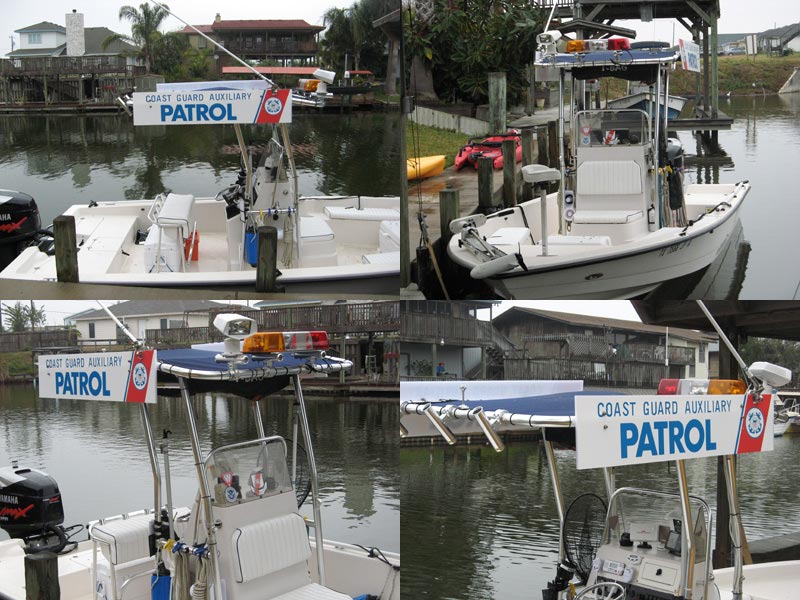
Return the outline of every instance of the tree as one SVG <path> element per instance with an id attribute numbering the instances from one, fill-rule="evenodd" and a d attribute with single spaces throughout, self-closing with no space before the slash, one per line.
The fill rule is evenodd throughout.
<path id="1" fill-rule="evenodd" d="M 44 327 L 47 321 L 47 317 L 44 306 L 37 308 L 32 300 L 29 306 L 27 308 L 27 316 L 31 331 L 39 327 Z"/>
<path id="2" fill-rule="evenodd" d="M 15 305 L 11 306 L 7 304 L 3 305 L 5 310 L 5 325 L 10 332 L 23 332 L 27 329 L 29 321 L 28 317 L 29 307 L 18 301 Z"/>
<path id="3" fill-rule="evenodd" d="M 437 95 L 442 98 L 452 98 L 470 101 L 476 106 L 488 99 L 488 73 L 499 71 L 506 73 L 508 103 L 520 102 L 528 85 L 526 70 L 534 55 L 536 45 L 535 36 L 541 32 L 544 14 L 530 2 L 519 0 L 433 0 L 434 6 L 433 16 L 425 22 L 416 19 L 414 15 L 406 15 L 404 30 L 408 47 L 412 53 L 424 59 L 432 69 Z"/>
<path id="4" fill-rule="evenodd" d="M 800 346 L 797 342 L 765 338 L 750 337 L 740 348 L 740 353 L 746 364 L 750 364 L 756 361 L 765 361 L 785 367 L 791 370 L 793 374 L 793 381 L 797 383 L 800 372 Z"/>
<path id="5" fill-rule="evenodd" d="M 131 22 L 131 36 L 116 33 L 103 40 L 101 45 L 104 50 L 112 43 L 116 41 L 122 41 L 133 44 L 139 47 L 138 57 L 142 59 L 148 72 L 156 64 L 158 42 L 162 35 L 159 29 L 164 20 L 169 16 L 167 5 L 159 6 L 152 6 L 147 3 L 143 3 L 137 8 L 126 5 L 121 7 L 119 13 L 119 19 Z"/>

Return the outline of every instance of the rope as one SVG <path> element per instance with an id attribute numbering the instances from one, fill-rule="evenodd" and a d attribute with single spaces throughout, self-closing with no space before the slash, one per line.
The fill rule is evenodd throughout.
<path id="1" fill-rule="evenodd" d="M 208 591 L 207 587 L 208 583 L 208 574 L 206 561 L 199 559 L 197 576 L 194 584 L 192 587 L 192 594 L 191 596 L 192 600 L 208 600 Z"/>
<path id="2" fill-rule="evenodd" d="M 190 600 L 189 587 L 189 556 L 179 552 L 170 554 L 174 561 L 174 569 L 172 573 L 172 588 L 170 596 L 171 600 Z"/>

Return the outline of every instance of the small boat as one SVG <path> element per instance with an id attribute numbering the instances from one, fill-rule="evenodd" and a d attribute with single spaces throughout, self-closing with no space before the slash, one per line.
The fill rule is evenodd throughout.
<path id="1" fill-rule="evenodd" d="M 610 109 L 638 109 L 650 114 L 655 108 L 653 100 L 653 93 L 647 90 L 635 91 L 631 92 L 629 89 L 629 94 L 620 98 L 608 101 L 606 107 Z M 671 120 L 675 119 L 679 116 L 687 102 L 687 98 L 672 95 L 668 95 L 667 102 L 667 119 Z"/>
<path id="2" fill-rule="evenodd" d="M 213 320 L 225 342 L 187 349 L 159 351 L 138 347 L 133 351 L 39 357 L 39 390 L 42 397 L 76 400 L 125 402 L 127 408 L 140 413 L 153 476 L 152 505 L 148 509 L 100 519 L 87 525 L 89 540 L 73 542 L 74 527 L 63 528 L 63 500 L 54 478 L 41 471 L 16 465 L 0 470 L 0 524 L 13 538 L 0 542 L 0 598 L 22 600 L 33 596 L 26 588 L 26 554 L 47 551 L 58 553 L 56 572 L 62 598 L 72 600 L 186 598 L 190 597 L 221 600 L 294 599 L 344 600 L 373 598 L 400 600 L 400 554 L 324 539 L 317 469 L 301 381 L 303 374 L 321 375 L 351 370 L 352 362 L 327 355 L 328 338 L 325 332 L 258 332 L 255 321 L 233 314 L 221 314 Z M 196 477 L 198 492 L 192 506 L 173 507 L 171 482 L 176 470 L 164 452 L 163 470 L 147 410 L 159 394 L 181 397 L 188 428 L 188 439 L 172 438 L 168 444 L 186 443 L 195 459 L 189 473 Z M 255 437 L 204 450 L 200 440 L 209 437 L 198 432 L 194 393 L 229 393 L 251 409 L 252 423 L 241 431 L 255 432 Z M 294 393 L 286 408 L 292 416 L 293 439 L 267 434 L 259 405 L 261 399 L 288 386 Z M 299 510 L 309 497 L 314 520 L 304 518 Z"/>
<path id="3" fill-rule="evenodd" d="M 134 93 L 134 125 L 198 123 L 208 125 L 232 123 L 237 133 L 242 167 L 231 186 L 205 197 L 179 193 L 160 193 L 156 198 L 127 201 L 113 198 L 69 207 L 63 214 L 75 218 L 79 278 L 82 283 L 160 287 L 223 286 L 254 286 L 256 279 L 258 227 L 269 226 L 277 229 L 277 284 L 291 291 L 397 294 L 399 270 L 399 242 L 385 232 L 396 230 L 400 219 L 400 201 L 398 196 L 373 197 L 356 195 L 303 197 L 296 188 L 298 175 L 286 125 L 278 120 L 291 113 L 292 100 L 288 89 L 276 93 L 262 80 L 159 84 L 158 93 Z M 13 203 L 0 202 L 0 254 L 7 259 L 0 263 L 0 280 L 54 281 L 57 277 L 53 235 L 39 230 L 36 203 L 26 194 L 0 191 L 0 199 L 16 199 Z M 256 154 L 247 149 L 239 122 L 252 123 L 254 111 L 274 130 L 263 152 Z M 186 108 L 177 98 L 195 98 Z M 220 97 L 233 98 L 225 104 L 218 101 Z"/>
<path id="4" fill-rule="evenodd" d="M 671 67 L 680 57 L 677 51 L 644 49 L 610 50 L 560 54 L 554 50 L 540 53 L 536 66 L 569 75 L 572 82 L 603 75 L 660 81 L 654 114 L 635 109 L 577 111 L 568 126 L 564 111 L 564 86 L 560 84 L 559 137 L 563 146 L 567 126 L 572 127 L 570 151 L 564 153 L 559 170 L 536 164 L 523 167 L 523 178 L 538 188 L 538 197 L 487 216 L 477 214 L 451 221 L 452 236 L 447 249 L 449 259 L 492 288 L 495 295 L 505 299 L 568 298 L 607 299 L 636 297 L 653 290 L 659 283 L 697 272 L 709 266 L 724 249 L 738 222 L 741 206 L 750 189 L 749 182 L 683 185 L 681 144 L 666 139 L 666 107 L 663 100 Z M 626 68 L 620 72 L 619 62 L 624 54 Z M 557 187 L 558 191 L 547 194 L 546 186 Z"/>
<path id="5" fill-rule="evenodd" d="M 514 129 L 502 134 L 495 134 L 479 139 L 472 139 L 458 151 L 454 165 L 456 171 L 470 164 L 477 171 L 479 158 L 491 158 L 495 169 L 503 169 L 502 142 L 510 139 L 515 141 L 515 160 L 519 163 L 522 159 L 522 152 L 520 134 L 519 130 Z"/>
<path id="6" fill-rule="evenodd" d="M 429 178 L 443 173 L 445 162 L 445 155 L 437 155 L 435 156 L 430 156 L 407 159 L 407 176 L 408 180 L 415 180 Z"/>
<path id="7" fill-rule="evenodd" d="M 560 391 L 530 395 L 515 382 L 495 381 L 488 400 L 465 399 L 474 382 L 429 382 L 424 396 L 413 392 L 405 394 L 401 383 L 401 436 L 441 437 L 453 445 L 456 431 L 483 436 L 496 452 L 506 449 L 501 434 L 514 429 L 540 430 L 559 520 L 556 575 L 542 592 L 542 600 L 556 600 L 567 594 L 576 600 L 640 598 L 669 598 L 673 600 L 787 600 L 795 597 L 800 580 L 800 560 L 744 565 L 735 457 L 772 449 L 772 401 L 777 398 L 776 389 L 792 381 L 790 370 L 760 361 L 747 367 L 712 316 L 702 307 L 743 369 L 745 380 L 726 381 L 662 380 L 658 395 L 617 395 L 583 391 Z M 691 459 L 722 457 L 730 517 L 724 524 L 730 532 L 734 568 L 712 569 L 713 514 L 706 501 L 690 494 L 685 463 Z M 603 492 L 578 492 L 577 497 L 566 498 L 563 469 L 573 461 L 555 453 L 555 448 L 575 450 L 577 469 L 602 469 Z M 629 465 L 648 465 L 668 461 L 672 463 L 661 490 L 617 486 L 620 470 Z M 461 395 L 452 394 L 452 385 L 461 386 Z M 535 526 L 529 532 L 532 540 L 539 534 Z M 716 531 L 727 529 L 718 522 Z"/>

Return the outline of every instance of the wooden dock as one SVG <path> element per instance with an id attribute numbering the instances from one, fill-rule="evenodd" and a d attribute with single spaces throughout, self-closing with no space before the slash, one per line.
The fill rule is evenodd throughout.
<path id="1" fill-rule="evenodd" d="M 750 552 L 754 563 L 761 563 L 777 561 L 800 560 L 800 532 L 795 532 L 752 541 L 749 544 Z"/>

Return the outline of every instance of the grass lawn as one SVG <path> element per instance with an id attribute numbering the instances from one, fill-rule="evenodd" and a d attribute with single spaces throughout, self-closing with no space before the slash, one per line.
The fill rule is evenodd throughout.
<path id="1" fill-rule="evenodd" d="M 416 149 L 419 148 L 418 153 L 420 157 L 442 155 L 446 156 L 445 168 L 452 166 L 456 155 L 461 147 L 468 141 L 469 137 L 465 134 L 419 125 L 408 120 L 406 125 L 407 145 L 407 158 L 415 157 Z"/>
<path id="2" fill-rule="evenodd" d="M 22 375 L 33 375 L 33 369 L 31 351 L 25 352 L 8 352 L 0 353 L 0 379 L 11 376 Z"/>

